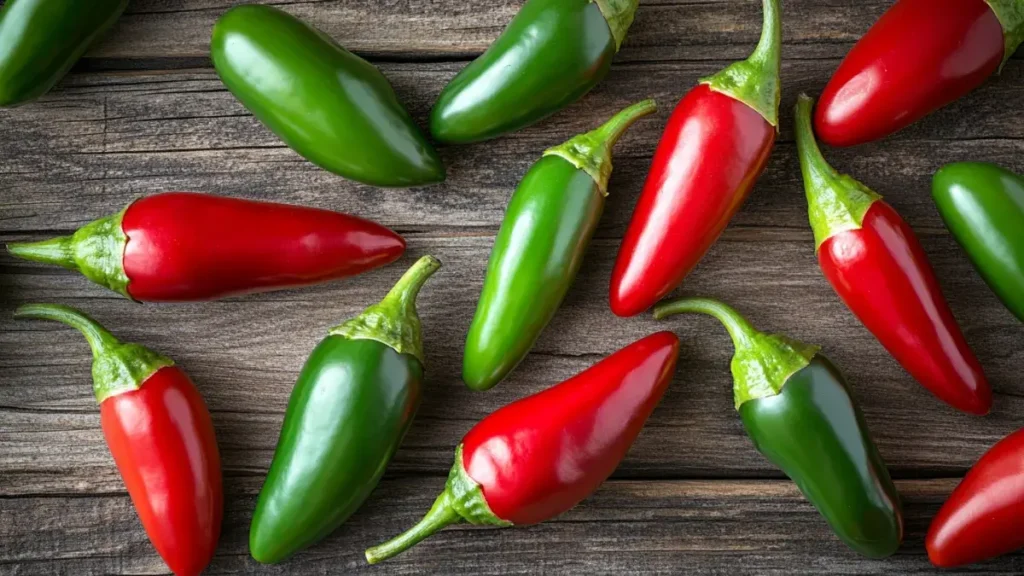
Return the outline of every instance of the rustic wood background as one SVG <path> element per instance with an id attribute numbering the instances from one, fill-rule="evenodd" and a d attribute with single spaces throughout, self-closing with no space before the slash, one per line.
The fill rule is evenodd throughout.
<path id="1" fill-rule="evenodd" d="M 682 290 L 724 298 L 749 315 L 758 326 L 821 344 L 848 376 L 904 499 L 907 534 L 899 554 L 883 561 L 866 561 L 840 543 L 795 487 L 753 450 L 733 409 L 728 362 L 732 350 L 724 330 L 710 320 L 682 316 L 660 324 L 646 316 L 620 321 L 606 307 L 609 272 L 665 120 L 675 103 L 701 77 L 746 56 L 756 42 L 761 20 L 758 0 L 645 0 L 610 76 L 582 102 L 529 130 L 490 143 L 441 149 L 450 176 L 444 185 L 414 190 L 381 190 L 340 179 L 305 162 L 259 124 L 223 87 L 210 67 L 206 48 L 211 26 L 232 0 L 133 0 L 119 24 L 52 93 L 35 104 L 0 112 L 0 243 L 62 235 L 147 193 L 193 190 L 341 210 L 380 221 L 408 238 L 408 255 L 391 267 L 329 285 L 201 304 L 136 306 L 71 273 L 0 256 L 0 574 L 165 574 L 167 570 L 146 539 L 106 448 L 89 382 L 90 355 L 82 337 L 58 324 L 12 321 L 10 312 L 22 302 L 51 301 L 81 307 L 122 337 L 170 354 L 193 376 L 212 410 L 224 463 L 226 503 L 224 533 L 209 573 L 308 574 L 347 573 L 555 573 L 858 574 L 933 573 L 922 544 L 929 520 L 966 470 L 991 444 L 1024 424 L 1024 329 L 988 290 L 945 229 L 929 197 L 930 176 L 943 162 L 987 159 L 1024 172 L 1024 64 L 1020 55 L 982 89 L 892 138 L 855 149 L 825 150 L 829 160 L 885 195 L 919 233 L 959 321 L 986 368 L 995 393 L 995 409 L 984 419 L 955 413 L 913 382 L 836 298 L 817 268 L 793 140 L 791 108 L 799 91 L 818 93 L 849 48 L 890 4 L 891 0 L 785 0 L 783 125 L 780 141 L 750 200 Z M 429 365 L 426 398 L 414 426 L 379 488 L 351 520 L 325 541 L 280 566 L 261 567 L 247 554 L 247 532 L 254 501 L 270 461 L 292 383 L 306 356 L 328 328 L 379 299 L 410 262 L 428 252 L 445 264 L 419 298 Z M 472 424 L 498 407 L 560 381 L 645 334 L 674 328 L 684 341 L 674 384 L 612 480 L 575 510 L 541 526 L 504 530 L 454 527 L 380 567 L 367 567 L 361 551 L 417 521 L 444 483 L 455 445 Z M 625 105 L 651 95 L 663 106 L 656 118 L 640 121 L 619 144 L 608 207 L 580 275 L 557 318 L 510 380 L 488 393 L 471 393 L 460 383 L 461 350 L 496 230 L 517 181 L 543 149 L 596 125 Z M 278 0 L 276 4 L 311 22 L 380 66 L 421 123 L 443 85 L 498 35 L 522 0 Z M 1024 573 L 1024 555 L 1017 554 L 966 569 L 962 573 Z"/>

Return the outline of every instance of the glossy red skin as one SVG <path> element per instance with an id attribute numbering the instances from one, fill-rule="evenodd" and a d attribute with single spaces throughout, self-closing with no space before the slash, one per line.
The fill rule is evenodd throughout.
<path id="1" fill-rule="evenodd" d="M 1024 547 L 1024 428 L 1004 438 L 983 455 L 954 491 L 933 520 L 926 538 L 926 548 L 931 562 L 940 567 L 953 567 L 978 562 L 1017 550 Z"/>
<path id="2" fill-rule="evenodd" d="M 214 553 L 221 530 L 223 503 L 220 459 L 210 415 L 199 393 L 187 375 L 177 368 L 172 366 L 162 368 L 145 380 L 139 389 L 109 397 L 100 405 L 102 430 L 141 521 L 153 545 L 176 576 L 197 576 L 209 563 Z"/>
<path id="3" fill-rule="evenodd" d="M 998 70 L 1005 50 L 1003 29 L 994 13 L 984 0 L 900 0 L 885 13 L 851 50 L 828 84 L 819 100 L 815 116 L 815 130 L 819 139 L 832 146 L 850 146 L 868 142 L 890 135 L 972 91 Z"/>
<path id="4" fill-rule="evenodd" d="M 140 199 L 129 206 L 123 217 L 122 228 L 128 239 L 123 258 L 124 270 L 129 280 L 128 291 L 134 299 L 142 301 L 186 301 L 207 300 L 241 294 L 308 285 L 358 274 L 395 261 L 404 253 L 405 241 L 392 231 L 367 220 L 335 212 L 304 207 L 191 193 L 166 193 Z"/>
<path id="5" fill-rule="evenodd" d="M 595 491 L 613 472 L 625 455 L 672 380 L 680 342 L 672 332 L 659 332 L 634 343 L 563 383 L 509 405 L 493 413 L 474 427 L 463 440 L 463 466 L 470 477 L 481 485 L 484 497 L 495 516 L 519 525 L 533 524 L 552 518 L 570 509 Z"/>
<path id="6" fill-rule="evenodd" d="M 765 167 L 776 138 L 776 130 L 755 110 L 725 94 L 711 90 L 707 85 L 699 85 L 683 98 L 671 115 L 653 159 L 651 168 L 620 249 L 611 279 L 610 306 L 615 315 L 626 317 L 643 312 L 677 287 L 704 256 L 745 201 Z"/>
<path id="7" fill-rule="evenodd" d="M 825 276 L 841 298 L 866 327 L 913 377 L 943 401 L 962 411 L 980 415 L 989 412 L 992 402 L 991 391 L 980 365 L 967 343 L 943 295 L 930 263 L 914 232 L 895 210 L 883 201 L 875 201 L 866 213 L 860 229 L 842 232 L 825 240 L 819 248 L 818 259 Z"/>

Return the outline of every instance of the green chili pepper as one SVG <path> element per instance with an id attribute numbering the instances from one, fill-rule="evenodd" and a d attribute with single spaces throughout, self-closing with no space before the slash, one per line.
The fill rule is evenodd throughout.
<path id="1" fill-rule="evenodd" d="M 647 100 L 626 108 L 598 129 L 576 137 L 559 146 L 549 149 L 528 171 L 513 194 L 493 247 L 479 303 L 467 337 L 464 357 L 463 380 L 473 390 L 488 390 L 508 375 L 525 356 L 554 315 L 575 278 L 604 208 L 608 180 L 612 170 L 612 147 L 628 127 L 639 118 L 656 111 L 655 101 Z"/>
<path id="2" fill-rule="evenodd" d="M 424 370 L 420 324 L 415 305 L 416 296 L 426 280 L 441 266 L 439 261 L 428 255 L 411 267 L 383 300 L 356 317 L 332 329 L 329 335 L 315 348 L 300 373 L 287 408 L 280 437 L 268 475 L 258 499 L 250 533 L 250 553 L 261 563 L 276 563 L 328 536 L 356 511 L 378 483 L 412 421 L 420 402 Z"/>
<path id="3" fill-rule="evenodd" d="M 795 341 L 785 336 L 759 332 L 734 309 L 718 301 L 699 298 L 687 298 L 658 305 L 653 312 L 658 319 L 681 313 L 700 313 L 714 316 L 728 328 L 736 349 L 731 365 L 734 382 L 735 404 L 749 436 L 758 450 L 792 479 L 811 503 L 815 505 L 837 535 L 851 548 L 869 557 L 878 558 L 889 556 L 899 548 L 903 534 L 903 521 L 899 498 L 885 465 L 872 440 L 862 414 L 841 374 L 828 359 L 819 353 L 819 347 Z"/>
<path id="4" fill-rule="evenodd" d="M 993 164 L 981 163 L 958 163 L 947 165 L 938 171 L 933 180 L 933 197 L 948 228 L 963 247 L 981 275 L 1010 311 L 1024 322 L 1024 178 Z"/>
<path id="5" fill-rule="evenodd" d="M 118 20 L 127 5 L 127 0 L 8 0 L 0 10 L 0 107 L 16 106 L 33 100 L 47 93 L 72 67 L 92 44 Z"/>
<path id="6" fill-rule="evenodd" d="M 446 177 L 442 162 L 397 97 L 387 79 L 371 64 L 347 51 L 322 32 L 279 9 L 262 5 L 242 5 L 227 11 L 214 26 L 211 47 L 213 63 L 224 84 L 253 114 L 288 145 L 309 161 L 333 173 L 364 183 L 380 186 L 412 186 L 440 182 Z"/>
<path id="7" fill-rule="evenodd" d="M 431 114 L 431 132 L 437 140 L 450 143 L 466 143 L 489 139 L 526 127 L 539 121 L 578 100 L 603 79 L 631 24 L 638 5 L 638 0 L 527 0 L 511 23 L 487 51 L 459 73 L 443 90 Z"/>

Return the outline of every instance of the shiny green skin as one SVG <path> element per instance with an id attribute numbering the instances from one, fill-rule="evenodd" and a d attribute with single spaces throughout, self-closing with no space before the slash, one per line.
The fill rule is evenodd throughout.
<path id="1" fill-rule="evenodd" d="M 72 67 L 92 44 L 118 20 L 127 5 L 127 0 L 8 0 L 0 11 L 0 107 L 12 107 L 32 101 L 48 92 Z"/>
<path id="2" fill-rule="evenodd" d="M 556 312 L 579 270 L 584 254 L 601 216 L 605 200 L 592 176 L 558 156 L 549 155 L 536 162 L 527 173 L 512 196 L 492 251 L 478 307 L 468 334 L 464 356 L 463 380 L 473 390 L 488 390 L 508 375 L 526 355 Z"/>
<path id="3" fill-rule="evenodd" d="M 739 413 L 749 436 L 758 450 L 790 477 L 828 522 L 833 530 L 848 546 L 869 557 L 880 558 L 894 554 L 902 542 L 902 515 L 898 495 L 886 468 L 870 436 L 866 423 L 841 374 L 827 359 L 819 354 L 813 357 L 808 365 L 789 377 L 779 394 L 748 401 L 740 406 Z"/>
<path id="4" fill-rule="evenodd" d="M 260 563 L 277 563 L 324 538 L 340 526 L 363 502 L 378 483 L 413 419 L 422 396 L 423 366 L 413 356 L 396 352 L 393 348 L 375 340 L 346 338 L 332 335 L 323 340 L 314 350 L 302 370 L 288 404 L 281 434 L 267 478 L 258 499 L 250 533 L 250 553 Z"/>
<path id="5" fill-rule="evenodd" d="M 944 166 L 933 178 L 933 197 L 948 228 L 967 253 L 981 275 L 1010 311 L 1024 322 L 1024 178 L 993 164 L 981 163 L 958 163 Z"/>
<path id="6" fill-rule="evenodd" d="M 417 186 L 444 181 L 445 172 L 442 162 L 397 97 L 387 79 L 374 66 L 344 49 L 325 34 L 281 10 L 264 5 L 243 5 L 231 9 L 220 18 L 214 27 L 211 45 L 213 63 L 224 84 L 259 120 L 304 158 L 333 173 L 371 185 L 393 187 Z"/>
<path id="7" fill-rule="evenodd" d="M 609 71 L 616 49 L 614 37 L 598 5 L 587 0 L 528 0 L 498 39 L 479 57 L 459 73 L 443 90 L 431 113 L 430 131 L 437 140 L 449 143 L 467 143 L 489 139 L 524 128 L 545 118 L 579 99 L 600 82 Z"/>

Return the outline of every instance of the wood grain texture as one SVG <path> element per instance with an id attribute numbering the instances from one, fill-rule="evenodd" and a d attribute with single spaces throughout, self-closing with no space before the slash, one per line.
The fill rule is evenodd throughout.
<path id="1" fill-rule="evenodd" d="M 645 0 L 611 75 L 582 102 L 534 127 L 484 145 L 441 149 L 450 177 L 444 185 L 412 190 L 381 190 L 336 178 L 302 160 L 248 114 L 205 65 L 209 27 L 233 0 L 133 0 L 120 24 L 54 92 L 28 107 L 0 111 L 0 243 L 63 234 L 144 194 L 170 190 L 195 190 L 342 210 L 379 221 L 406 235 L 410 252 L 394 266 L 333 284 L 200 304 L 135 306 L 73 274 L 0 255 L 0 574 L 166 574 L 136 519 L 102 438 L 89 383 L 89 351 L 79 334 L 57 324 L 11 320 L 14 307 L 33 300 L 80 306 L 124 339 L 139 342 L 170 355 L 191 374 L 211 407 L 224 462 L 227 504 L 224 535 L 210 573 L 323 574 L 367 572 L 360 551 L 416 521 L 441 487 L 456 443 L 475 422 L 504 404 L 563 380 L 634 340 L 660 329 L 674 329 L 684 339 L 678 371 L 669 391 L 612 481 L 583 505 L 551 523 L 519 530 L 452 529 L 374 573 L 932 574 L 921 545 L 927 522 L 967 468 L 995 441 L 1024 424 L 1024 329 L 988 290 L 944 228 L 928 194 L 931 175 L 942 163 L 966 159 L 994 161 L 1024 173 L 1024 64 L 1019 53 L 1000 76 L 958 102 L 882 143 L 824 153 L 833 163 L 883 194 L 918 231 L 963 329 L 985 367 L 995 392 L 995 410 L 985 419 L 959 414 L 939 403 L 908 377 L 835 297 L 816 266 L 792 134 L 792 105 L 799 91 L 817 93 L 856 38 L 891 4 L 891 0 L 785 0 L 784 94 L 780 142 L 752 197 L 681 291 L 716 296 L 732 303 L 760 327 L 817 343 L 847 374 L 906 503 L 908 538 L 897 557 L 867 562 L 839 544 L 798 492 L 752 448 L 732 407 L 728 336 L 712 320 L 689 317 L 616 319 L 607 309 L 608 277 L 663 124 L 675 102 L 697 79 L 748 53 L 757 38 L 761 13 L 755 0 Z M 247 556 L 247 530 L 254 499 L 270 462 L 288 395 L 304 359 L 326 329 L 378 300 L 409 263 L 428 252 L 445 262 L 419 298 L 428 358 L 427 391 L 419 415 L 380 488 L 354 518 L 326 542 L 277 567 L 260 567 Z M 659 99 L 660 113 L 637 124 L 618 146 L 609 202 L 579 277 L 551 326 L 509 380 L 488 393 L 471 393 L 460 383 L 461 351 L 497 227 L 518 179 L 545 148 L 592 127 L 629 103 L 648 97 Z M 376 60 L 421 124 L 442 86 L 497 35 L 522 3 L 383 0 L 316 1 L 282 0 L 273 3 L 313 22 L 353 50 Z M 962 572 L 1000 574 L 1024 573 L 1024 555 L 1016 554 Z"/>

